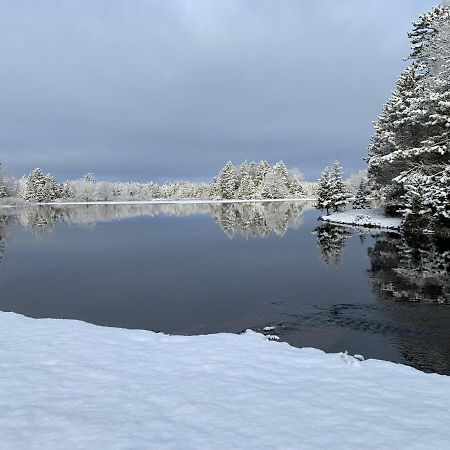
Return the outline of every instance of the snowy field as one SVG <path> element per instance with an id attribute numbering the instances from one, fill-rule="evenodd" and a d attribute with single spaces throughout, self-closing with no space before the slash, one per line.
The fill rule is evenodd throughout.
<path id="1" fill-rule="evenodd" d="M 285 343 L 271 342 L 261 335 L 251 332 L 242 335 L 224 334 L 191 337 L 171 336 L 149 332 L 107 328 L 69 320 L 30 319 L 11 313 L 0 313 L 0 446 L 1 450 L 24 449 L 253 449 L 364 448 L 448 449 L 450 438 L 448 423 L 448 408 L 450 404 L 450 377 L 426 374 L 405 366 L 374 360 L 362 361 L 340 354 L 326 354 L 318 350 L 294 348 Z"/>
<path id="2" fill-rule="evenodd" d="M 322 216 L 320 219 L 326 222 L 345 225 L 351 225 L 363 227 L 399 230 L 401 225 L 401 218 L 393 218 L 385 217 L 381 209 L 368 209 L 360 210 L 362 209 L 352 210 L 331 214 L 327 216 Z"/>

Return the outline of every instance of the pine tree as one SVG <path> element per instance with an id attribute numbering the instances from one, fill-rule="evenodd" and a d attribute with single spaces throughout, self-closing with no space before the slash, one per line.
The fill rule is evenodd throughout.
<path id="1" fill-rule="evenodd" d="M 70 199 L 74 197 L 74 193 L 70 182 L 68 181 L 67 181 L 63 183 L 62 188 L 62 193 L 61 198 L 66 199 Z"/>
<path id="2" fill-rule="evenodd" d="M 345 208 L 349 201 L 350 195 L 342 179 L 342 169 L 339 163 L 337 161 L 333 163 L 331 170 L 332 185 L 331 192 L 332 195 L 331 198 L 333 208 L 337 212 Z"/>
<path id="3" fill-rule="evenodd" d="M 331 169 L 327 166 L 322 173 L 321 177 L 318 181 L 317 194 L 317 198 L 315 208 L 322 210 L 326 210 L 327 215 L 329 214 L 329 210 L 333 208 L 334 206 L 332 202 L 332 193 L 333 179 Z"/>
<path id="4" fill-rule="evenodd" d="M 255 186 L 253 180 L 250 175 L 249 170 L 244 170 L 241 174 L 240 184 L 237 193 L 238 199 L 251 199 L 255 197 Z"/>
<path id="5" fill-rule="evenodd" d="M 375 125 L 375 133 L 369 150 L 368 171 L 371 181 L 376 188 L 381 188 L 387 199 L 387 210 L 399 211 L 405 216 L 411 213 L 413 205 L 415 213 L 424 216 L 434 226 L 449 226 L 446 209 L 447 174 L 450 160 L 450 4 L 443 4 L 420 16 L 418 21 L 413 23 L 413 30 L 409 35 L 412 45 L 410 57 L 412 63 L 400 78 L 396 90 L 384 108 L 382 114 Z M 438 214 L 439 209 L 445 214 Z"/>
<path id="6" fill-rule="evenodd" d="M 273 167 L 273 171 L 276 175 L 279 180 L 279 183 L 282 187 L 282 189 L 286 188 L 287 191 L 288 189 L 288 171 L 283 161 L 279 160 Z"/>
<path id="7" fill-rule="evenodd" d="M 290 196 L 295 197 L 306 197 L 306 193 L 301 184 L 299 176 L 294 172 L 289 172 L 288 176 L 287 185 L 287 186 Z"/>
<path id="8" fill-rule="evenodd" d="M 55 182 L 49 174 L 45 175 L 41 169 L 37 168 L 32 171 L 26 179 L 25 189 L 23 193 L 23 198 L 28 201 L 37 202 L 45 202 L 54 200 L 57 196 L 58 190 Z"/>
<path id="9" fill-rule="evenodd" d="M 288 193 L 287 184 L 283 176 L 280 176 L 280 168 L 276 169 L 274 165 L 266 174 L 260 187 L 260 191 L 263 198 L 270 199 L 279 199 L 288 197 L 289 191 Z"/>
<path id="10" fill-rule="evenodd" d="M 89 171 L 83 178 L 84 181 L 88 183 L 95 183 L 96 181 L 96 180 L 95 176 L 91 173 Z"/>
<path id="11" fill-rule="evenodd" d="M 219 175 L 218 180 L 220 187 L 220 192 L 221 198 L 226 199 L 233 199 L 235 196 L 235 188 L 236 184 L 235 179 L 235 170 L 233 164 L 229 161 L 224 167 L 221 171 Z"/>
<path id="12" fill-rule="evenodd" d="M 369 205 L 367 199 L 369 192 L 367 181 L 363 178 L 360 182 L 360 184 L 354 200 L 352 205 L 354 209 L 364 209 L 369 207 Z"/>
<path id="13" fill-rule="evenodd" d="M 328 216 L 329 210 L 332 209 L 337 212 L 344 208 L 348 203 L 350 195 L 349 194 L 342 179 L 342 169 L 337 161 L 331 167 L 327 167 L 323 172 L 321 177 L 318 181 L 316 209 L 326 210 Z"/>
<path id="14" fill-rule="evenodd" d="M 255 184 L 256 188 L 261 186 L 266 175 L 269 171 L 271 167 L 267 161 L 263 160 L 258 163 L 256 170 L 255 180 Z"/>
<path id="15" fill-rule="evenodd" d="M 243 177 L 245 173 L 249 173 L 250 168 L 248 163 L 246 162 L 248 161 L 244 161 L 236 170 L 235 168 L 235 188 L 236 192 L 238 190 L 241 183 L 242 177 Z"/>
<path id="16" fill-rule="evenodd" d="M 0 198 L 6 198 L 8 195 L 8 188 L 6 178 L 4 174 L 0 162 Z"/>
<path id="17" fill-rule="evenodd" d="M 80 191 L 81 199 L 84 201 L 94 201 L 96 198 L 96 180 L 95 176 L 91 173 L 87 173 L 83 178 L 81 182 L 81 187 Z"/>

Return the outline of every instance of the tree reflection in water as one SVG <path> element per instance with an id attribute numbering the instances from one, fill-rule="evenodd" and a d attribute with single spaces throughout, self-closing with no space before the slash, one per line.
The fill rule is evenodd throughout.
<path id="1" fill-rule="evenodd" d="M 136 217 L 165 215 L 178 217 L 201 214 L 210 215 L 229 238 L 239 235 L 246 237 L 266 237 L 272 233 L 282 237 L 289 228 L 294 229 L 298 228 L 302 223 L 301 216 L 304 211 L 312 208 L 311 202 L 293 202 L 234 203 L 180 204 L 156 204 L 138 205 L 134 204 L 124 205 L 90 205 L 40 206 L 23 208 L 16 211 L 18 221 L 24 226 L 35 230 L 38 234 L 50 230 L 58 223 L 62 222 L 93 226 L 97 223 Z"/>
<path id="2" fill-rule="evenodd" d="M 399 235 L 386 233 L 376 237 L 373 247 L 368 248 L 368 254 L 370 258 L 370 266 L 369 277 L 374 291 L 380 301 L 411 302 L 450 304 L 450 257 L 449 242 L 435 240 L 429 236 L 422 236 L 420 240 L 411 241 Z"/>
<path id="3" fill-rule="evenodd" d="M 328 266 L 338 266 L 341 261 L 341 256 L 347 242 L 351 235 L 347 228 L 335 226 L 330 224 L 324 224 L 313 231 L 317 238 L 317 242 L 322 261 Z"/>

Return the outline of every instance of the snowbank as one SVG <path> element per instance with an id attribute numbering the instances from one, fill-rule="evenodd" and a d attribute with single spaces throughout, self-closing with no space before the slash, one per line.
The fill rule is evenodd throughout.
<path id="1" fill-rule="evenodd" d="M 144 331 L 104 328 L 76 321 L 31 319 L 11 313 L 0 313 L 0 440 L 2 449 L 95 449 L 204 449 L 393 448 L 448 448 L 450 429 L 448 425 L 448 407 L 450 403 L 450 377 L 426 374 L 405 366 L 374 360 L 360 362 L 351 356 L 324 353 L 310 348 L 298 349 L 283 343 L 270 342 L 264 336 L 251 332 L 241 335 L 223 334 L 191 337 L 171 336 Z"/>
<path id="2" fill-rule="evenodd" d="M 400 229 L 401 223 L 401 218 L 393 218 L 385 217 L 381 209 L 364 209 L 352 210 L 336 213 L 326 216 L 319 217 L 321 220 L 327 222 L 344 225 L 348 225 L 373 228 L 390 229 L 396 230 Z"/>

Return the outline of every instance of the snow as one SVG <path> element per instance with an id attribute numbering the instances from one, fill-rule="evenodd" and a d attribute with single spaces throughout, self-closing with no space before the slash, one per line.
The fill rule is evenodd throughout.
<path id="1" fill-rule="evenodd" d="M 254 203 L 277 202 L 293 202 L 312 201 L 316 199 L 312 198 L 300 198 L 269 199 L 234 199 L 218 200 L 204 199 L 166 200 L 162 199 L 156 200 L 151 200 L 143 201 L 145 200 L 133 201 L 101 201 L 79 202 L 53 202 L 31 203 L 29 204 L 35 206 L 43 205 L 41 206 L 82 205 L 130 205 L 137 204 L 141 205 L 150 204 L 214 204 L 237 203 Z"/>
<path id="2" fill-rule="evenodd" d="M 321 220 L 327 222 L 344 225 L 351 225 L 361 227 L 388 229 L 399 230 L 401 225 L 401 218 L 397 218 L 385 217 L 381 209 L 353 209 L 346 211 L 332 214 L 320 217 Z"/>
<path id="3" fill-rule="evenodd" d="M 0 313 L 0 437 L 2 450 L 33 449 L 219 449 L 378 448 L 439 449 L 449 448 L 450 430 L 448 426 L 448 407 L 450 403 L 450 378 L 434 374 L 425 374 L 409 367 L 376 360 L 366 360 L 346 354 L 327 354 L 312 348 L 294 348 L 285 343 L 271 342 L 259 333 L 247 332 L 243 335 L 223 334 L 203 336 L 169 336 L 146 331 L 106 328 L 75 321 L 27 318 L 13 313 Z"/>

